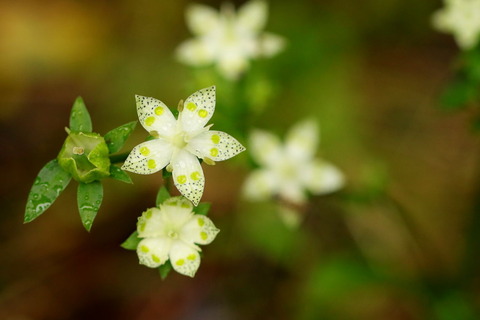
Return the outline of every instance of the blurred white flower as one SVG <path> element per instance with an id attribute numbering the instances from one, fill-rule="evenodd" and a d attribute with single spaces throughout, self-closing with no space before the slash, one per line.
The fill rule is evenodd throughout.
<path id="1" fill-rule="evenodd" d="M 433 18 L 433 25 L 438 30 L 444 32 L 452 33 L 461 49 L 471 49 L 477 44 L 480 33 L 480 0 L 444 0 L 445 7 L 434 13 Z"/>
<path id="2" fill-rule="evenodd" d="M 197 91 L 189 96 L 183 104 L 177 120 L 169 109 L 163 102 L 150 97 L 136 96 L 138 117 L 142 125 L 154 139 L 140 144 L 133 148 L 121 169 L 140 174 L 152 174 L 166 167 L 173 175 L 173 182 L 182 195 L 197 205 L 203 193 L 205 181 L 202 168 L 197 157 L 202 159 L 208 164 L 228 159 L 245 150 L 245 149 L 236 139 L 224 132 L 210 130 L 211 125 L 205 126 L 212 116 L 215 109 L 215 87 L 214 86 Z"/>
<path id="3" fill-rule="evenodd" d="M 186 64 L 196 66 L 203 66 L 215 63 L 221 73 L 228 79 L 235 79 L 249 67 L 249 60 L 260 56 L 269 57 L 274 55 L 284 48 L 285 41 L 282 37 L 262 31 L 266 24 L 268 12 L 267 2 L 259 0 L 253 0 L 243 5 L 236 13 L 231 4 L 224 4 L 219 12 L 205 5 L 196 4 L 189 6 L 186 12 L 186 18 L 188 26 L 196 38 L 187 40 L 181 44 L 177 50 L 178 59 Z"/>
<path id="4" fill-rule="evenodd" d="M 319 139 L 319 132 L 317 124 L 311 120 L 305 120 L 296 124 L 287 134 L 285 144 L 281 144 L 280 140 L 273 134 L 259 130 L 253 131 L 250 137 L 250 149 L 253 159 L 260 164 L 261 168 L 253 171 L 244 183 L 243 190 L 245 197 L 251 200 L 264 200 L 276 195 L 293 204 L 302 204 L 306 202 L 306 190 L 316 195 L 328 193 L 338 190 L 344 185 L 344 176 L 335 166 L 323 160 L 314 157 Z"/>
<path id="5" fill-rule="evenodd" d="M 137 227 L 138 237 L 143 238 L 139 243 L 137 247 L 137 254 L 139 258 L 139 262 L 147 267 L 154 268 L 161 266 L 169 259 L 174 270 L 181 274 L 193 277 L 200 265 L 200 257 L 199 253 L 201 249 L 197 244 L 205 245 L 211 243 L 215 238 L 219 231 L 208 217 L 201 215 L 197 215 L 192 212 L 192 204 L 186 199 L 182 197 L 175 197 L 167 200 L 157 208 L 151 208 L 144 212 L 138 220 Z"/>

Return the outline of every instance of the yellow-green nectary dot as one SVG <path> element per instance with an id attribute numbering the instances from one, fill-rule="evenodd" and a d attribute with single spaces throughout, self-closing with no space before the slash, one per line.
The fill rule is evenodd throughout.
<path id="1" fill-rule="evenodd" d="M 145 216 L 147 219 L 151 218 L 152 214 L 152 212 L 153 211 L 150 210 L 146 211 Z"/>
<path id="2" fill-rule="evenodd" d="M 149 116 L 151 117 L 147 117 L 145 120 L 145 124 L 148 126 L 150 126 L 155 122 L 155 118 L 153 116 Z"/>
<path id="3" fill-rule="evenodd" d="M 157 263 L 160 263 L 161 261 L 159 257 L 155 255 L 152 255 L 152 260 Z"/>
<path id="4" fill-rule="evenodd" d="M 153 169 L 157 168 L 156 167 L 156 163 L 154 159 L 149 159 L 147 163 L 148 168 Z"/>
<path id="5" fill-rule="evenodd" d="M 186 105 L 186 108 L 191 111 L 193 111 L 198 107 L 194 104 L 196 103 L 190 102 Z"/>
<path id="6" fill-rule="evenodd" d="M 176 261 L 176 265 L 181 266 L 185 263 L 184 259 L 180 259 Z"/>
<path id="7" fill-rule="evenodd" d="M 148 156 L 150 153 L 150 149 L 148 147 L 144 146 L 140 148 L 140 153 L 144 156 Z"/>
<path id="8" fill-rule="evenodd" d="M 144 245 L 142 245 L 140 249 L 141 249 L 142 252 L 147 253 L 150 251 L 148 247 Z"/>
<path id="9" fill-rule="evenodd" d="M 156 115 L 162 115 L 164 111 L 163 107 L 159 106 L 157 107 L 156 107 L 154 111 Z"/>
<path id="10" fill-rule="evenodd" d="M 177 177 L 177 182 L 181 184 L 182 184 L 186 183 L 187 179 L 185 175 L 181 175 Z"/>
<path id="11" fill-rule="evenodd" d="M 214 157 L 218 156 L 219 151 L 218 150 L 217 148 L 214 148 L 210 149 L 210 155 Z"/>
<path id="12" fill-rule="evenodd" d="M 202 231 L 200 234 L 200 237 L 204 240 L 206 240 L 208 237 L 207 233 Z"/>
<path id="13" fill-rule="evenodd" d="M 187 257 L 188 260 L 192 260 L 192 261 L 196 259 L 196 255 L 195 254 L 191 254 L 188 256 Z"/>
<path id="14" fill-rule="evenodd" d="M 202 109 L 198 111 L 198 115 L 203 118 L 205 118 L 208 114 L 207 110 L 203 109 Z"/>
<path id="15" fill-rule="evenodd" d="M 190 206 L 188 203 L 182 202 L 181 205 L 182 208 L 189 208 Z"/>
<path id="16" fill-rule="evenodd" d="M 194 171 L 196 172 L 193 172 L 190 176 L 191 179 L 195 181 L 199 180 L 201 176 L 201 175 L 198 171 Z"/>
<path id="17" fill-rule="evenodd" d="M 199 226 L 203 226 L 205 223 L 203 219 L 202 218 L 198 218 L 197 221 Z"/>
<path id="18" fill-rule="evenodd" d="M 213 143 L 218 144 L 220 140 L 220 139 L 219 135 L 215 134 L 211 136 L 211 139 Z"/>

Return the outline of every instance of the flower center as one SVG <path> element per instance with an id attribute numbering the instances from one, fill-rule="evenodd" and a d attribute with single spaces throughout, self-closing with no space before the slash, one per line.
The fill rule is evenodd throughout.
<path id="1" fill-rule="evenodd" d="M 293 179 L 297 178 L 297 170 L 295 163 L 285 162 L 281 164 L 280 171 L 284 178 L 289 179 Z"/>
<path id="2" fill-rule="evenodd" d="M 168 237 L 174 240 L 177 239 L 179 238 L 177 237 L 179 237 L 177 232 L 173 230 L 170 230 L 168 233 Z"/>
<path id="3" fill-rule="evenodd" d="M 73 147 L 72 153 L 78 155 L 83 155 L 84 153 L 84 148 L 82 147 L 75 147 L 77 146 Z"/>
<path id="4" fill-rule="evenodd" d="M 183 149 L 187 144 L 185 137 L 185 133 L 183 132 L 179 132 L 181 133 L 178 133 L 173 137 L 172 142 L 174 146 L 180 149 Z"/>

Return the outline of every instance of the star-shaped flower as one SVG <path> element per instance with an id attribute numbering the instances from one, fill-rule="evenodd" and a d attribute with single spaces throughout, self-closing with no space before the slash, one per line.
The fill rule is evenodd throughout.
<path id="1" fill-rule="evenodd" d="M 433 26 L 440 31 L 452 33 L 460 47 L 465 50 L 473 48 L 477 44 L 480 34 L 480 0 L 445 0 L 445 7 L 436 12 L 433 17 Z"/>
<path id="2" fill-rule="evenodd" d="M 213 86 L 198 91 L 187 98 L 184 103 L 180 105 L 180 111 L 177 119 L 163 102 L 150 97 L 136 96 L 137 108 L 139 120 L 142 125 L 154 139 L 137 145 L 130 153 L 121 169 L 140 174 L 152 174 L 166 167 L 173 175 L 174 184 L 183 195 L 197 206 L 203 193 L 205 180 L 202 168 L 197 157 L 209 164 L 228 159 L 245 150 L 245 149 L 236 139 L 224 132 L 209 130 L 212 125 L 205 126 L 212 116 L 215 109 L 215 87 Z"/>
<path id="3" fill-rule="evenodd" d="M 196 38 L 187 40 L 180 45 L 176 54 L 183 63 L 195 66 L 203 66 L 211 64 L 216 64 L 219 70 L 226 78 L 235 79 L 248 68 L 250 59 L 262 56 L 269 57 L 274 55 L 284 48 L 285 42 L 282 37 L 268 33 L 262 32 L 266 24 L 268 9 L 266 1 L 254 0 L 244 4 L 236 13 L 230 4 L 225 4 L 219 12 L 207 6 L 198 4 L 191 5 L 186 12 L 187 24 Z"/>
<path id="4" fill-rule="evenodd" d="M 310 120 L 304 120 L 293 127 L 287 134 L 285 145 L 281 144 L 280 140 L 273 134 L 259 130 L 253 131 L 250 137 L 250 148 L 252 156 L 262 167 L 252 172 L 244 184 L 244 195 L 251 200 L 263 200 L 273 196 L 277 196 L 294 204 L 303 204 L 306 200 L 305 189 L 314 194 L 323 194 L 335 191 L 344 186 L 344 178 L 342 173 L 333 165 L 323 160 L 314 157 L 318 143 L 319 133 L 317 124 Z"/>
<path id="5" fill-rule="evenodd" d="M 144 212 L 138 220 L 137 227 L 138 237 L 143 238 L 138 244 L 137 249 L 137 253 L 140 263 L 151 268 L 156 268 L 162 265 L 170 259 L 173 269 L 182 274 L 193 277 L 200 265 L 200 257 L 199 253 L 201 249 L 197 244 L 205 245 L 211 243 L 215 238 L 219 231 L 207 216 L 194 214 L 192 205 L 189 201 L 182 197 L 175 197 L 167 200 L 157 208 L 151 208 Z"/>

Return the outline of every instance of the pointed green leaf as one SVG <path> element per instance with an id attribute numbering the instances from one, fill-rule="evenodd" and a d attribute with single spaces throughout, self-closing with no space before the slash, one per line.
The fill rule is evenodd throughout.
<path id="1" fill-rule="evenodd" d="M 111 165 L 110 168 L 110 178 L 112 178 L 123 182 L 132 184 L 133 183 L 129 175 L 124 171 L 118 167 L 117 166 Z"/>
<path id="2" fill-rule="evenodd" d="M 168 275 L 173 268 L 169 260 L 162 265 L 158 267 L 158 269 L 160 276 L 162 280 L 165 280 Z"/>
<path id="3" fill-rule="evenodd" d="M 156 204 L 157 208 L 161 204 L 166 200 L 171 197 L 168 191 L 165 186 L 162 186 L 159 190 L 157 194 L 156 200 Z"/>
<path id="4" fill-rule="evenodd" d="M 138 232 L 136 231 L 134 231 L 121 245 L 122 248 L 129 250 L 136 250 L 138 246 L 138 244 L 142 239 L 138 237 Z"/>
<path id="5" fill-rule="evenodd" d="M 104 137 L 109 149 L 110 154 L 114 153 L 120 150 L 123 146 L 130 135 L 133 131 L 138 121 L 133 121 L 118 127 L 108 132 Z"/>
<path id="6" fill-rule="evenodd" d="M 77 202 L 80 215 L 83 224 L 86 230 L 90 231 L 91 227 L 99 209 L 103 199 L 103 186 L 99 181 L 95 181 L 87 184 L 85 183 L 79 183 L 77 194 Z"/>
<path id="7" fill-rule="evenodd" d="M 69 129 L 73 131 L 80 132 L 92 132 L 92 124 L 90 116 L 88 111 L 81 97 L 78 97 L 75 101 L 72 108 L 70 116 Z"/>
<path id="8" fill-rule="evenodd" d="M 37 176 L 28 196 L 24 219 L 25 223 L 30 222 L 39 216 L 51 206 L 51 205 L 63 191 L 71 180 L 71 176 L 61 168 L 56 159 L 49 162 L 42 168 Z"/>
<path id="9" fill-rule="evenodd" d="M 193 208 L 193 212 L 196 214 L 201 215 L 207 215 L 211 207 L 211 204 L 209 203 L 200 203 L 199 205 Z"/>

